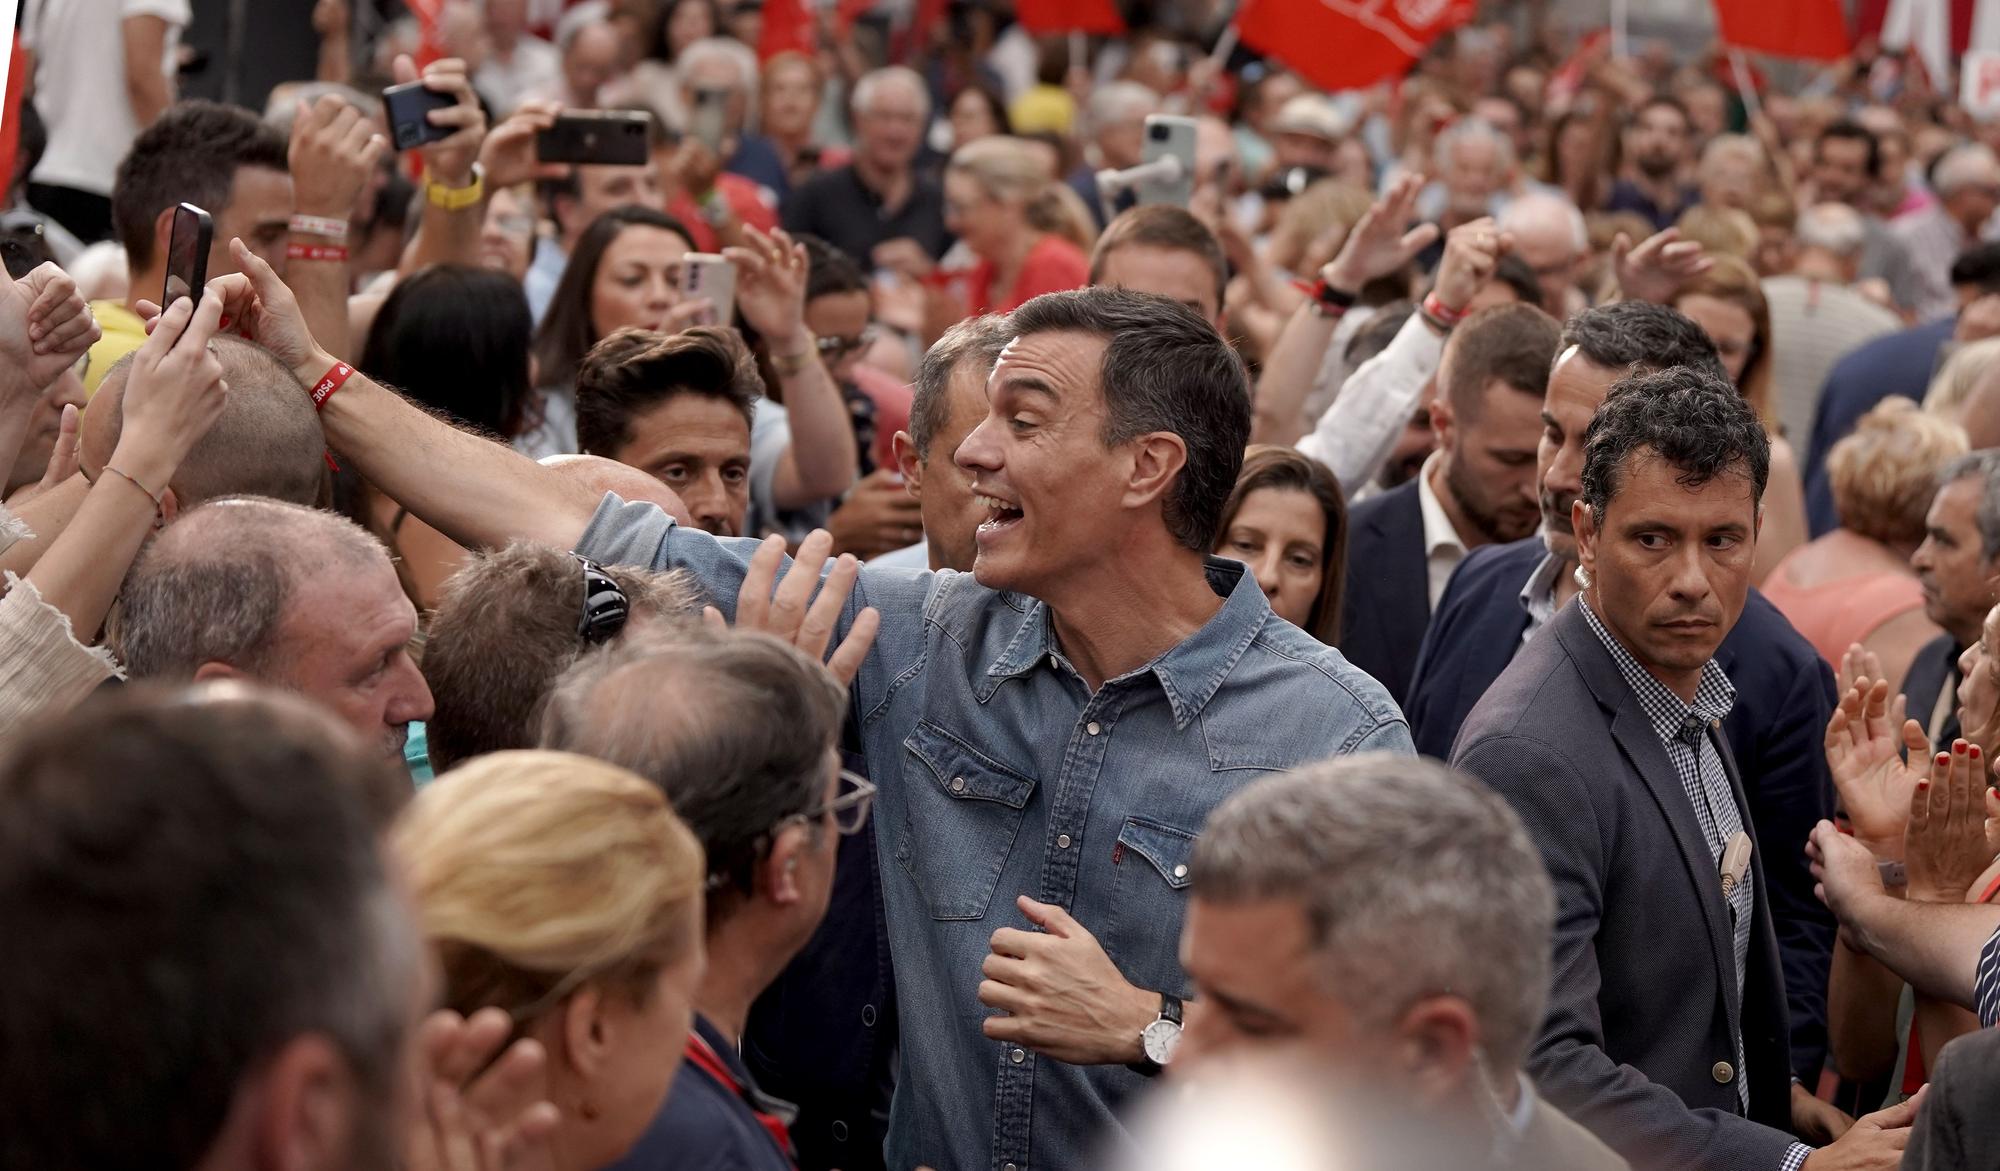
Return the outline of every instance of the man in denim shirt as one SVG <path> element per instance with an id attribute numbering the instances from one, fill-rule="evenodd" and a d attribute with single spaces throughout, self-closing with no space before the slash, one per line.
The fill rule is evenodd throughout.
<path id="1" fill-rule="evenodd" d="M 1088 1164 L 1121 1099 L 1140 1086 L 1141 1033 L 1191 988 L 1177 958 L 1193 840 L 1211 808 L 1258 776 L 1341 753 L 1411 750 L 1407 724 L 1381 687 L 1334 652 L 1276 617 L 1242 566 L 1205 557 L 1249 433 L 1246 377 L 1228 345 L 1193 312 L 1162 298 L 1095 288 L 1039 298 L 1013 315 L 1015 336 L 989 382 L 990 413 L 955 453 L 989 507 L 973 575 L 835 566 L 837 584 L 853 583 L 836 635 L 882 626 L 851 697 L 870 777 L 879 785 L 878 843 L 902 1026 L 899 1078 L 887 1152 L 889 1165 L 1011 1170 Z M 410 512 L 469 546 L 524 538 L 569 546 L 596 559 L 689 569 L 730 610 L 757 545 L 684 528 L 655 506 L 596 499 L 511 451 L 439 424 L 357 373 L 323 401 L 330 442 Z M 229 306 L 316 385 L 335 363 L 306 336 L 287 292 L 253 263 Z M 742 254 L 738 301 L 803 288 L 803 256 Z M 804 571 L 818 572 L 829 542 L 817 533 L 800 549 Z"/>

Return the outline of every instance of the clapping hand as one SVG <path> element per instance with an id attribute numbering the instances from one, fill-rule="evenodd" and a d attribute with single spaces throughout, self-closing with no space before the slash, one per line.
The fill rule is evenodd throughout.
<path id="1" fill-rule="evenodd" d="M 0 360 L 26 377 L 18 388 L 21 397 L 39 397 L 103 335 L 73 279 L 53 262 L 47 262 L 17 280 L 0 280 Z"/>
<path id="2" fill-rule="evenodd" d="M 851 684 L 873 644 L 881 617 L 873 607 L 864 607 L 854 617 L 847 635 L 829 658 L 825 652 L 858 577 L 859 561 L 843 553 L 822 580 L 822 569 L 832 548 L 832 537 L 824 530 L 814 530 L 804 541 L 782 583 L 777 580 L 787 548 L 782 536 L 767 537 L 754 554 L 738 593 L 735 621 L 736 628 L 768 632 L 817 660 L 823 660 L 833 677 L 844 686 Z M 714 628 L 724 628 L 727 622 L 717 609 L 708 607 L 705 620 Z"/>
<path id="3" fill-rule="evenodd" d="M 1829 721 L 1824 744 L 1830 772 L 1857 839 L 1880 860 L 1900 860 L 1912 796 L 1923 775 L 1923 761 L 1930 747 L 1920 725 L 1904 718 L 1905 699 L 1899 695 L 1891 703 L 1887 681 L 1860 676 L 1849 687 Z M 1904 762 L 1903 749 L 1917 762 L 1914 768 Z"/>
<path id="4" fill-rule="evenodd" d="M 338 95 L 325 93 L 312 103 L 300 100 L 288 149 L 289 172 L 293 178 L 294 206 L 300 214 L 347 220 L 353 213 L 358 197 L 373 175 L 376 165 L 388 147 L 387 139 L 376 129 L 376 123 Z"/>
<path id="5" fill-rule="evenodd" d="M 1932 760 L 1929 775 L 1918 783 L 1912 797 L 1905 842 L 1909 899 L 1928 902 L 1962 903 L 1970 887 L 1993 860 L 1995 854 L 1987 844 L 1983 803 L 1985 770 L 1980 749 L 1959 738 L 1948 753 L 1938 752 Z"/>

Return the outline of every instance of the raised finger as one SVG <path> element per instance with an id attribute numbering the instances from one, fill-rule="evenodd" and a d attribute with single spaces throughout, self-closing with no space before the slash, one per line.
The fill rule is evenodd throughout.
<path id="1" fill-rule="evenodd" d="M 802 651 L 817 660 L 823 660 L 826 649 L 858 576 L 859 562 L 850 554 L 843 553 L 837 559 L 805 613 L 795 645 Z"/>
<path id="2" fill-rule="evenodd" d="M 865 607 L 855 616 L 848 633 L 827 663 L 828 670 L 843 684 L 850 684 L 856 676 L 875 640 L 880 624 L 880 614 L 874 607 Z"/>
<path id="3" fill-rule="evenodd" d="M 169 352 L 186 329 L 194 311 L 194 302 L 192 298 L 183 297 L 178 299 L 156 319 L 156 324 L 142 351 L 151 346 L 155 360 Z"/>
<path id="4" fill-rule="evenodd" d="M 738 595 L 736 619 L 738 625 L 750 629 L 763 629 L 777 575 L 785 554 L 785 542 L 782 536 L 774 534 L 765 538 L 753 555 Z"/>
<path id="5" fill-rule="evenodd" d="M 802 543 L 792 565 L 773 593 L 767 629 L 788 641 L 793 641 L 800 631 L 811 599 L 821 582 L 822 569 L 831 550 L 831 537 L 823 530 L 814 530 Z"/>
<path id="6" fill-rule="evenodd" d="M 1018 986 L 1025 984 L 1029 968 L 1026 962 L 1014 957 L 991 952 L 982 959 L 980 971 L 987 980 Z"/>
<path id="7" fill-rule="evenodd" d="M 223 299 L 215 290 L 205 289 L 201 294 L 187 327 L 176 345 L 186 342 L 196 347 L 205 347 L 217 331 L 223 310 Z"/>

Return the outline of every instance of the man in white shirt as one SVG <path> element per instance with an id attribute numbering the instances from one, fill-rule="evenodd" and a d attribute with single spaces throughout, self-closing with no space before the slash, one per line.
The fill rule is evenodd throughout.
<path id="1" fill-rule="evenodd" d="M 192 17 L 188 0 L 28 0 L 22 13 L 24 37 L 37 60 L 35 103 L 48 131 L 48 148 L 30 178 L 29 201 L 87 243 L 109 238 L 112 230 L 110 195 L 117 166 L 136 136 L 174 101 L 174 62 L 181 33 Z"/>
<path id="2" fill-rule="evenodd" d="M 531 93 L 556 86 L 562 78 L 562 56 L 553 44 L 528 32 L 527 0 L 485 0 L 485 29 L 491 50 L 472 78 L 476 89 L 492 104 L 498 117 L 510 113 Z"/>
<path id="3" fill-rule="evenodd" d="M 1350 513 L 1341 651 L 1380 681 L 1399 701 L 1407 691 L 1431 613 L 1458 563 L 1473 547 L 1527 537 L 1540 521 L 1535 473 L 1542 400 L 1560 335 L 1557 322 L 1539 309 L 1516 303 L 1482 312 L 1454 330 L 1437 367 L 1438 394 L 1430 409 L 1439 445 L 1414 480 L 1356 505 Z"/>

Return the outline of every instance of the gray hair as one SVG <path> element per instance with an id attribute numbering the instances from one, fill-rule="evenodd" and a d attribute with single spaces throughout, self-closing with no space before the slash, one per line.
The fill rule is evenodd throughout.
<path id="1" fill-rule="evenodd" d="M 1701 151 L 1698 166 L 1698 173 L 1704 173 L 1728 156 L 1733 156 L 1741 161 L 1761 170 L 1765 165 L 1765 155 L 1761 144 L 1749 135 L 1737 133 L 1723 133 L 1710 140 Z"/>
<path id="2" fill-rule="evenodd" d="M 1938 196 L 1948 196 L 1967 186 L 2000 182 L 2000 159 L 1991 148 L 1982 143 L 1973 143 L 1956 147 L 1946 152 L 1936 164 L 1933 180 L 1934 187 Z"/>
<path id="3" fill-rule="evenodd" d="M 584 754 L 625 768 L 658 784 L 707 852 L 711 888 L 708 917 L 711 926 L 727 913 L 726 901 L 753 890 L 753 870 L 779 823 L 807 812 L 825 798 L 828 755 L 837 745 L 846 708 L 846 693 L 821 664 L 786 643 L 762 633 L 688 628 L 651 636 L 636 635 L 581 660 L 556 683 L 544 713 L 541 747 Z"/>
<path id="4" fill-rule="evenodd" d="M 675 71 L 684 81 L 695 65 L 710 62 L 723 63 L 735 69 L 739 76 L 739 85 L 745 92 L 754 92 L 758 78 L 758 65 L 755 52 L 743 43 L 732 38 L 713 36 L 694 41 L 681 51 L 675 62 Z"/>
<path id="5" fill-rule="evenodd" d="M 1965 479 L 1977 478 L 1981 480 L 1979 500 L 1976 509 L 1976 523 L 1980 536 L 1982 559 L 1989 562 L 2000 558 L 2000 449 L 1989 448 L 1969 453 L 1948 464 L 1939 475 L 1938 486 L 1942 488 Z"/>
<path id="6" fill-rule="evenodd" d="M 967 319 L 951 327 L 925 354 L 914 380 L 909 420 L 909 433 L 920 461 L 928 463 L 932 441 L 944 429 L 951 410 L 951 385 L 963 363 L 975 361 L 989 373 L 1011 336 L 1005 317 L 994 314 Z"/>
<path id="7" fill-rule="evenodd" d="M 1866 244 L 1866 227 L 1859 213 L 1845 204 L 1822 202 L 1806 209 L 1799 216 L 1794 230 L 1800 247 L 1818 248 L 1845 260 L 1859 255 Z"/>
<path id="8" fill-rule="evenodd" d="M 1192 861 L 1192 894 L 1205 901 L 1224 904 L 1275 898 L 1303 903 L 1327 992 L 1364 1021 L 1382 1028 L 1422 996 L 1459 995 L 1477 1012 L 1495 1073 L 1518 1067 L 1542 1022 L 1548 989 L 1555 904 L 1552 884 L 1525 827 L 1506 801 L 1480 782 L 1429 760 L 1370 753 L 1315 764 L 1247 785 L 1215 810 L 1197 842 Z"/>
<path id="9" fill-rule="evenodd" d="M 143 551 L 127 576 L 107 626 L 107 643 L 135 677 L 187 682 L 205 662 L 225 663 L 252 677 L 268 678 L 277 666 L 290 602 L 300 582 L 335 568 L 371 568 L 394 574 L 386 551 L 374 536 L 343 516 L 266 498 L 239 496 L 214 500 L 180 516 Z"/>
<path id="10" fill-rule="evenodd" d="M 1434 146 L 1434 163 L 1441 171 L 1449 167 L 1453 150 L 1461 143 L 1482 143 L 1491 145 L 1498 154 L 1502 171 L 1511 169 L 1515 161 L 1512 139 L 1489 123 L 1480 118 L 1465 118 L 1454 123 L 1438 136 Z"/>
<path id="11" fill-rule="evenodd" d="M 1141 83 L 1133 81 L 1118 81 L 1096 87 L 1089 97 L 1086 110 L 1088 125 L 1093 134 L 1128 123 L 1142 121 L 1147 115 L 1162 109 L 1161 98 L 1155 91 Z"/>
<path id="12" fill-rule="evenodd" d="M 930 116 L 931 101 L 928 86 L 921 74 L 905 66 L 887 66 L 867 72 L 855 84 L 851 95 L 850 108 L 857 115 L 866 111 L 882 86 L 893 83 L 906 86 L 919 98 L 922 111 L 920 121 L 928 124 Z"/>
<path id="13" fill-rule="evenodd" d="M 1502 213 L 1499 222 L 1500 228 L 1518 232 L 1546 223 L 1560 223 L 1569 234 L 1574 252 L 1581 254 L 1589 252 L 1589 233 L 1585 217 L 1572 201 L 1562 196 L 1532 191 L 1512 201 Z"/>

